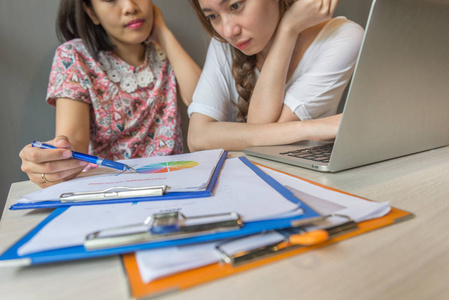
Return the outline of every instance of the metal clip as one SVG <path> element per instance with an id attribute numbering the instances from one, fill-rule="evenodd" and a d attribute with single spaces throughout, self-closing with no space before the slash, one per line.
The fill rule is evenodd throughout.
<path id="1" fill-rule="evenodd" d="M 326 240 L 330 239 L 353 230 L 357 229 L 357 225 L 350 217 L 338 214 L 327 215 L 324 219 L 318 221 L 312 222 L 303 226 L 290 228 L 276 231 L 269 231 L 247 237 L 243 237 L 222 242 L 217 245 L 216 249 L 222 257 L 222 261 L 235 266 L 249 262 L 257 259 L 261 259 L 267 256 L 278 254 L 307 246 L 308 245 L 292 243 L 290 238 L 295 235 L 304 235 L 316 231 L 326 231 L 327 235 Z M 228 253 L 225 248 L 230 246 L 230 244 L 263 235 L 271 235 L 272 237 L 268 240 L 268 244 L 238 251 L 234 253 Z M 331 217 L 342 217 L 348 219 L 345 222 L 336 224 L 325 222 Z M 320 240 L 316 242 L 321 242 L 324 240 Z"/>
<path id="2" fill-rule="evenodd" d="M 87 201 L 110 200 L 119 199 L 136 198 L 145 197 L 162 196 L 168 188 L 165 184 L 161 186 L 156 186 L 139 188 L 121 187 L 115 187 L 111 188 L 101 191 L 87 192 L 65 193 L 61 194 L 60 197 L 61 202 L 82 202 Z"/>
<path id="3" fill-rule="evenodd" d="M 152 241 L 158 241 L 171 240 L 191 237 L 208 234 L 239 229 L 243 226 L 243 222 L 240 216 L 235 212 L 226 213 L 193 217 L 185 217 L 181 212 L 172 212 L 168 213 L 155 214 L 147 218 L 143 223 L 107 229 L 88 234 L 83 245 L 88 249 L 95 249 L 137 244 Z"/>

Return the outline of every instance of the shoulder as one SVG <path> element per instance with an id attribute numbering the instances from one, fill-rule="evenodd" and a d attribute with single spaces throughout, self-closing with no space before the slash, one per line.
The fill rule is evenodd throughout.
<path id="1" fill-rule="evenodd" d="M 210 60 L 214 60 L 217 64 L 221 65 L 232 64 L 232 54 L 231 47 L 228 43 L 224 43 L 214 38 L 212 38 L 210 42 L 207 54 L 207 58 Z"/>
<path id="2" fill-rule="evenodd" d="M 360 49 L 364 35 L 364 29 L 358 24 L 343 17 L 337 17 L 328 21 L 316 38 L 315 42 L 313 43 L 313 47 L 316 52 L 315 55 L 324 55 L 324 57 L 333 57 L 341 59 L 345 57 L 350 61 L 354 61 Z M 345 58 L 341 61 L 344 62 Z"/>
<path id="3" fill-rule="evenodd" d="M 57 48 L 53 62 L 54 65 L 57 64 L 64 68 L 64 70 L 68 70 L 73 71 L 77 70 L 80 72 L 88 74 L 89 73 L 93 73 L 97 74 L 105 69 L 105 67 L 111 64 L 110 60 L 110 56 L 107 51 L 105 52 L 100 51 L 97 58 L 95 58 L 91 55 L 83 41 L 80 39 L 73 39 L 62 44 Z"/>
<path id="4" fill-rule="evenodd" d="M 58 47 L 56 51 L 57 55 L 59 53 L 67 55 L 73 55 L 71 56 L 80 55 L 90 57 L 91 57 L 84 43 L 81 39 L 74 39 L 65 42 Z"/>
<path id="5" fill-rule="evenodd" d="M 215 38 L 211 38 L 209 46 L 210 49 L 217 52 L 227 52 L 230 50 L 230 46 L 228 43 L 219 41 L 219 40 Z"/>
<path id="6" fill-rule="evenodd" d="M 81 39 L 73 39 L 62 44 L 56 49 L 54 59 L 54 63 L 61 62 L 65 62 L 64 64 L 68 66 L 78 65 L 82 64 L 89 65 L 96 64 L 96 62 L 87 49 L 84 43 Z"/>
<path id="7" fill-rule="evenodd" d="M 326 24 L 321 33 L 321 38 L 326 39 L 335 40 L 342 39 L 359 40 L 363 39 L 364 31 L 363 27 L 356 23 L 344 17 L 337 17 L 332 19 Z"/>

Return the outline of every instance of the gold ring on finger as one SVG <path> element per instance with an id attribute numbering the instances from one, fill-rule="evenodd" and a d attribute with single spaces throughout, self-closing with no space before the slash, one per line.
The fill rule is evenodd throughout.
<path id="1" fill-rule="evenodd" d="M 44 172 L 43 174 L 42 172 L 41 177 L 43 183 L 47 183 L 48 181 L 46 178 Z"/>

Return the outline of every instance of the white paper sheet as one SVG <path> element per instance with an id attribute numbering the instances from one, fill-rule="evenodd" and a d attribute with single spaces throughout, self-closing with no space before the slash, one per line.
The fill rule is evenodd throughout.
<path id="1" fill-rule="evenodd" d="M 292 191 L 298 198 L 318 212 L 323 215 L 340 214 L 350 217 L 357 222 L 359 222 L 383 216 L 391 210 L 388 202 L 380 203 L 366 200 L 329 190 L 288 175 L 266 168 L 261 167 L 262 170 Z M 165 248 L 158 251 L 153 250 L 137 251 L 136 256 L 139 269 L 143 282 L 147 283 L 157 279 L 191 269 L 218 262 L 220 262 L 219 253 L 215 248 L 218 243 L 209 243 L 203 247 L 202 245 Z M 252 249 L 277 242 L 281 242 L 283 238 L 281 234 L 269 232 L 271 233 L 264 235 L 257 235 L 235 241 L 222 248 L 227 254 L 233 254 L 239 251 Z M 329 225 L 345 221 L 336 217 L 335 219 L 329 219 Z M 174 262 L 171 257 L 171 253 L 176 253 Z M 286 212 L 284 216 L 291 214 L 291 212 Z"/>
<path id="2" fill-rule="evenodd" d="M 169 156 L 163 156 L 124 160 L 119 161 L 129 165 L 140 172 L 122 172 L 108 168 L 99 168 L 88 171 L 76 178 L 26 195 L 22 195 L 18 202 L 25 203 L 44 201 L 59 201 L 60 194 L 75 192 L 91 192 L 102 191 L 107 189 L 120 187 L 139 188 L 153 186 L 167 185 L 170 192 L 200 191 L 205 190 L 224 151 L 221 149 Z"/>
<path id="3" fill-rule="evenodd" d="M 220 253 L 215 250 L 215 242 L 211 242 L 195 245 L 178 247 L 174 247 L 155 249 L 152 251 L 140 251 L 136 252 L 136 259 L 143 282 L 149 282 L 162 277 L 214 263 L 220 261 L 221 257 Z M 161 260 L 162 257 L 165 260 Z"/>
<path id="4" fill-rule="evenodd" d="M 294 188 L 290 190 L 300 199 L 318 212 L 324 215 L 336 213 L 350 217 L 357 223 L 366 220 L 383 216 L 391 210 L 388 202 L 381 203 L 372 201 L 367 201 L 360 198 L 341 193 L 324 188 L 308 182 L 267 168 L 261 167 L 263 171 L 288 188 Z"/>
<path id="5" fill-rule="evenodd" d="M 174 211 L 181 211 L 186 217 L 198 216 L 221 213 L 238 212 L 244 221 L 253 221 L 259 219 L 265 219 L 289 212 L 298 210 L 298 205 L 286 199 L 257 175 L 238 158 L 226 160 L 222 170 L 213 197 L 179 200 L 168 200 L 162 201 L 101 205 L 79 206 L 71 207 L 54 219 L 36 234 L 30 241 L 19 248 L 18 254 L 23 255 L 46 250 L 63 248 L 82 244 L 87 234 L 104 229 L 141 223 L 149 216 L 153 214 Z"/>
<path id="6" fill-rule="evenodd" d="M 196 268 L 219 262 L 222 258 L 220 252 L 216 250 L 217 242 L 212 242 L 194 245 L 156 249 L 148 251 L 136 251 L 136 259 L 141 277 L 143 282 L 147 283 L 159 278 Z M 281 242 L 285 237 L 281 234 L 277 232 L 271 232 L 266 234 L 254 235 L 247 238 L 229 243 L 223 244 L 221 248 L 226 254 L 231 255 L 244 250 L 253 249 L 266 245 Z"/>

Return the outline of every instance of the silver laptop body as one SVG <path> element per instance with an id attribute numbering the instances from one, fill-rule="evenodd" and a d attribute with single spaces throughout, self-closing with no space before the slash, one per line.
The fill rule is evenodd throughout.
<path id="1" fill-rule="evenodd" d="M 298 158 L 288 152 L 307 147 L 315 142 L 305 142 L 289 145 L 245 148 L 243 153 L 325 172 L 334 172 L 402 156 L 444 146 L 449 145 L 449 0 L 374 0 L 367 23 L 364 38 L 346 100 L 341 123 L 328 162 Z"/>

